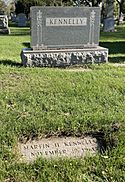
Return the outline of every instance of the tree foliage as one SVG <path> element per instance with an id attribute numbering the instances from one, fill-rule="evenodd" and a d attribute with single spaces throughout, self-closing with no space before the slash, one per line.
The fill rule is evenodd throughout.
<path id="1" fill-rule="evenodd" d="M 25 0 L 18 0 L 15 5 L 16 7 L 16 14 L 20 13 L 22 12 L 27 14 L 28 15 L 30 11 L 30 7 L 33 6 L 60 6 L 73 5 L 73 1 L 71 0 L 29 0 L 31 1 Z"/>
<path id="2" fill-rule="evenodd" d="M 96 6 L 96 7 L 101 5 L 102 7 L 101 16 L 102 14 L 102 19 L 106 18 L 109 12 L 108 13 L 109 5 L 111 2 L 116 3 L 117 1 L 118 7 L 118 13 L 117 13 L 119 20 L 122 13 L 124 13 L 125 15 L 125 0 L 29 0 L 17 0 L 16 3 L 16 14 L 24 12 L 22 13 L 25 13 L 28 17 L 28 15 L 30 12 L 30 7 L 33 6 L 87 6 L 91 7 Z M 114 13 L 115 11 L 115 10 L 113 6 L 112 5 Z M 112 15 L 113 17 L 113 12 Z"/>
<path id="3" fill-rule="evenodd" d="M 6 10 L 6 5 L 4 1 L 2 0 L 0 0 L 0 13 L 4 13 Z"/>

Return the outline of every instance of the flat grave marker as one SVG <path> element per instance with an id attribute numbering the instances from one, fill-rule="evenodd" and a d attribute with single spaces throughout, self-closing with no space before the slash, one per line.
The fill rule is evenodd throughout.
<path id="1" fill-rule="evenodd" d="M 96 138 L 88 137 L 81 138 L 75 137 L 64 137 L 56 138 L 58 137 L 53 137 L 51 138 L 46 138 L 39 140 L 35 140 L 29 141 L 25 143 L 19 143 L 18 147 L 21 155 L 22 155 L 23 159 L 30 162 L 36 160 L 38 156 L 39 157 L 41 156 L 44 158 L 50 159 L 62 157 L 83 157 L 88 153 L 92 155 L 97 153 L 97 152 L 99 148 L 98 143 Z"/>

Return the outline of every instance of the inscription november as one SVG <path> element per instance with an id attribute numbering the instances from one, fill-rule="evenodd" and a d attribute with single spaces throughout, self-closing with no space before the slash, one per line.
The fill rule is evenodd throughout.
<path id="1" fill-rule="evenodd" d="M 42 156 L 46 158 L 49 158 L 63 156 L 67 157 L 80 156 L 84 156 L 87 151 L 91 152 L 89 153 L 94 153 L 96 152 L 98 147 L 97 142 L 95 138 L 87 137 L 82 139 L 78 138 L 69 137 L 65 138 L 56 138 L 46 139 L 42 139 L 38 141 L 27 142 L 26 144 L 20 144 L 20 150 L 22 154 L 26 159 L 30 161 L 35 160 L 38 156 Z"/>

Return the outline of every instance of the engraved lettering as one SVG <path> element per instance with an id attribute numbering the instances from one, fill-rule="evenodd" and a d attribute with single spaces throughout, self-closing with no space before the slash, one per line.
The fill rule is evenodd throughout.
<path id="1" fill-rule="evenodd" d="M 79 153 L 79 150 L 76 148 L 75 148 L 71 150 L 73 151 L 71 152 L 75 153 Z"/>
<path id="2" fill-rule="evenodd" d="M 66 17 L 64 18 L 46 18 L 46 26 L 79 26 L 77 25 L 82 26 L 86 26 L 87 24 L 87 18 L 85 17 L 79 17 L 75 18 L 77 17 L 71 18 Z"/>
<path id="3" fill-rule="evenodd" d="M 37 149 L 37 145 L 31 145 L 31 149 Z"/>
<path id="4" fill-rule="evenodd" d="M 35 156 L 36 154 L 32 152 L 31 151 L 31 156 Z"/>
<path id="5" fill-rule="evenodd" d="M 67 146 L 71 146 L 71 145 L 70 141 L 69 143 L 64 142 L 64 145 Z"/>
<path id="6" fill-rule="evenodd" d="M 92 142 L 96 143 L 96 139 L 94 139 L 96 138 L 92 139 Z"/>
<path id="7" fill-rule="evenodd" d="M 92 147 L 92 150 L 95 151 L 96 151 L 96 148 Z"/>
<path id="8" fill-rule="evenodd" d="M 54 24 L 53 19 L 50 19 L 50 24 Z"/>
<path id="9" fill-rule="evenodd" d="M 85 143 L 88 144 L 88 142 L 85 138 Z"/>
<path id="10" fill-rule="evenodd" d="M 63 152 L 65 155 L 66 151 L 67 150 L 62 150 L 62 154 Z"/>
<path id="11" fill-rule="evenodd" d="M 80 19 L 81 24 L 84 22 L 82 21 L 84 20 Z"/>
<path id="12" fill-rule="evenodd" d="M 56 24 L 57 20 L 58 19 L 54 19 L 54 24 Z"/>
<path id="13" fill-rule="evenodd" d="M 24 148 L 25 150 L 28 149 L 28 145 L 24 145 Z"/>
<path id="14" fill-rule="evenodd" d="M 70 19 L 69 19 L 69 23 L 70 25 L 72 20 Z"/>
<path id="15" fill-rule="evenodd" d="M 89 143 L 93 143 L 92 142 L 89 138 Z"/>
<path id="16" fill-rule="evenodd" d="M 50 147 L 49 144 L 43 144 L 43 148 L 49 148 Z"/>
<path id="17" fill-rule="evenodd" d="M 63 22 L 65 24 L 67 24 L 68 19 L 64 19 Z"/>
<path id="18" fill-rule="evenodd" d="M 61 154 L 61 152 L 62 151 L 58 150 L 53 151 L 56 153 L 54 154 Z"/>
<path id="19" fill-rule="evenodd" d="M 79 142 L 81 141 L 77 141 L 77 144 L 80 145 L 84 145 L 84 142 L 83 141 Z"/>
<path id="20" fill-rule="evenodd" d="M 42 149 L 42 145 L 39 145 L 39 148 Z"/>
<path id="21" fill-rule="evenodd" d="M 48 153 L 49 152 L 45 151 L 45 155 L 48 155 Z"/>
<path id="22" fill-rule="evenodd" d="M 59 143 L 55 143 L 55 147 L 59 147 L 60 146 Z"/>
<path id="23" fill-rule="evenodd" d="M 63 23 L 61 18 L 60 20 L 59 18 L 58 23 L 61 24 Z"/>
<path id="24" fill-rule="evenodd" d="M 54 151 L 49 151 L 50 154 L 54 155 Z"/>
<path id="25" fill-rule="evenodd" d="M 77 143 L 75 142 L 73 142 L 73 145 L 77 145 Z"/>
<path id="26" fill-rule="evenodd" d="M 98 144 L 96 138 L 89 137 L 79 138 L 67 137 L 65 138 L 53 138 L 52 141 L 50 137 L 50 139 L 42 139 L 39 141 L 34 141 L 23 144 L 20 144 L 21 148 L 22 155 L 28 160 L 34 160 L 38 157 L 36 156 L 42 156 L 46 158 L 53 157 L 51 158 L 62 156 L 67 156 L 72 157 L 77 156 L 86 155 L 87 152 L 89 152 L 93 154 L 98 151 Z"/>
<path id="27" fill-rule="evenodd" d="M 84 151 L 84 149 L 82 148 L 83 153 Z"/>
<path id="28" fill-rule="evenodd" d="M 37 155 L 43 155 L 43 154 L 40 150 L 38 153 L 37 151 Z"/>

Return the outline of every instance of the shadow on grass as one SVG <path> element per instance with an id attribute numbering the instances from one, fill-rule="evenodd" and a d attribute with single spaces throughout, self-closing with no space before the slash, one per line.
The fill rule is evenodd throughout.
<path id="1" fill-rule="evenodd" d="M 28 42 L 23 42 L 22 45 L 28 48 L 30 48 L 30 43 Z"/>
<path id="2" fill-rule="evenodd" d="M 30 37 L 30 33 L 28 32 L 13 32 L 8 35 L 9 36 L 25 36 L 29 35 Z"/>
<path id="3" fill-rule="evenodd" d="M 25 27 L 16 27 L 14 28 L 10 28 L 10 32 L 9 36 L 25 36 L 29 35 L 30 37 L 30 29 L 27 27 L 23 28 Z"/>
<path id="4" fill-rule="evenodd" d="M 100 42 L 100 46 L 104 47 L 109 49 L 109 62 L 116 63 L 124 62 L 125 60 L 125 41 L 121 41 L 123 42 Z M 112 58 L 111 56 L 110 58 L 110 54 L 113 54 Z M 119 54 L 123 54 L 123 56 L 120 55 L 119 57 Z"/>
<path id="5" fill-rule="evenodd" d="M 109 62 L 114 63 L 121 63 L 125 62 L 125 56 L 121 57 L 119 56 L 115 56 L 117 57 L 109 57 L 108 60 Z"/>
<path id="6" fill-rule="evenodd" d="M 104 47 L 109 49 L 109 54 L 125 54 L 125 42 L 124 41 L 122 42 L 100 42 L 100 46 Z"/>
<path id="7" fill-rule="evenodd" d="M 25 36 L 29 35 L 30 37 L 30 33 L 28 32 L 12 32 L 9 34 L 1 34 L 0 37 L 3 36 Z"/>
<path id="8" fill-rule="evenodd" d="M 1 64 L 4 65 L 8 65 L 12 67 L 22 67 L 22 64 L 17 62 L 15 62 L 11 60 L 0 60 L 0 66 Z"/>

